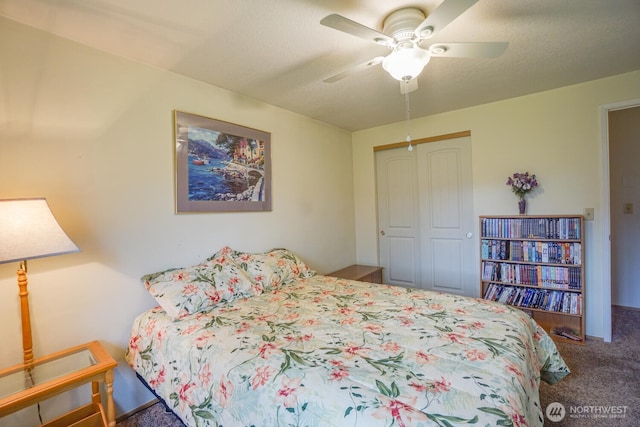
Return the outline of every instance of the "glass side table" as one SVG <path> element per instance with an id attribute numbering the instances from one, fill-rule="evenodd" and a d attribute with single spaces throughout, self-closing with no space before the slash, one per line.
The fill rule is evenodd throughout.
<path id="1" fill-rule="evenodd" d="M 117 363 L 97 341 L 91 342 L 36 359 L 29 365 L 22 364 L 0 371 L 0 417 L 4 416 L 85 384 L 92 382 L 91 403 L 62 416 L 43 425 L 43 427 L 79 426 L 115 426 L 115 411 L 113 397 L 113 370 Z M 106 395 L 106 412 L 103 410 L 99 382 L 104 383 Z"/>

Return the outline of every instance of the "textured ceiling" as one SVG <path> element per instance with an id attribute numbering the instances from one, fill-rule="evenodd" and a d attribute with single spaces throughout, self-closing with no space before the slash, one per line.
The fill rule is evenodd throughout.
<path id="1" fill-rule="evenodd" d="M 321 25 L 319 20 L 331 13 L 337 13 L 381 32 L 382 20 L 391 12 L 406 6 L 416 6 L 429 14 L 442 0 L 411 1 L 365 0 L 106 0 L 0 0 L 0 15 L 16 21 L 104 51 L 152 65 L 254 98 L 348 130 L 358 130 L 400 121 L 405 118 L 405 101 L 398 84 L 379 65 L 335 83 L 323 83 L 324 79 L 373 57 L 387 54 L 389 49 Z M 410 95 L 412 118 L 476 105 L 628 72 L 640 69 L 640 0 L 481 0 L 427 42 L 508 41 L 510 46 L 498 59 L 433 58 L 418 79 L 419 89 Z"/>

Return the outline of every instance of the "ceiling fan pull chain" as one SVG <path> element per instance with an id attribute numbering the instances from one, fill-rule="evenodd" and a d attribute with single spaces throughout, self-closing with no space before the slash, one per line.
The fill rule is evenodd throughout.
<path id="1" fill-rule="evenodd" d="M 409 144 L 408 147 L 408 151 L 412 151 L 413 147 L 411 143 L 410 128 L 410 111 L 409 92 L 405 90 L 405 97 L 406 117 L 406 121 L 407 131 L 406 142 L 410 143 Z M 407 85 L 408 85 L 408 80 L 403 83 Z"/>

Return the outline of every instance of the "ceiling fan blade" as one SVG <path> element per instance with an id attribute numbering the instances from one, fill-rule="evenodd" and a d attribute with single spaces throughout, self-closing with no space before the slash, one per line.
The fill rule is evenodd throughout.
<path id="1" fill-rule="evenodd" d="M 408 81 L 401 81 L 400 84 L 400 91 L 403 95 L 407 93 L 410 93 L 417 90 L 418 88 L 418 80 L 419 79 L 415 78 Z"/>
<path id="2" fill-rule="evenodd" d="M 440 43 L 429 46 L 429 51 L 432 57 L 458 57 L 481 58 L 495 58 L 501 55 L 506 49 L 508 45 L 508 42 L 464 42 L 460 43 Z"/>
<path id="3" fill-rule="evenodd" d="M 386 46 L 393 46 L 395 42 L 394 39 L 380 32 L 344 17 L 338 14 L 332 14 L 323 18 L 320 22 L 321 24 L 370 41 Z"/>
<path id="4" fill-rule="evenodd" d="M 346 70 L 324 80 L 322 80 L 326 83 L 333 83 L 337 81 L 341 80 L 351 75 L 359 72 L 379 64 L 383 61 L 384 57 L 380 56 L 371 59 L 366 62 L 360 64 L 352 67 Z"/>
<path id="5" fill-rule="evenodd" d="M 445 0 L 415 29 L 415 35 L 420 39 L 430 38 L 434 33 L 440 31 L 477 2 L 479 0 Z"/>

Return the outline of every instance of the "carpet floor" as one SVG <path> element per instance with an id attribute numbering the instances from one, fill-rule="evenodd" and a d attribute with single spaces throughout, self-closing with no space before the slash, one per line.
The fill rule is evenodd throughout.
<path id="1" fill-rule="evenodd" d="M 540 399 L 543 410 L 552 403 L 552 408 L 560 408 L 550 415 L 564 418 L 554 423 L 545 417 L 545 425 L 564 427 L 619 426 L 640 426 L 640 310 L 613 306 L 613 337 L 611 343 L 589 338 L 584 346 L 561 343 L 557 344 L 559 351 L 570 368 L 572 373 L 560 382 L 552 386 L 542 383 L 540 390 Z M 162 404 L 157 403 L 144 410 L 137 413 L 118 423 L 116 427 L 179 427 L 184 425 L 175 415 L 166 411 Z"/>

